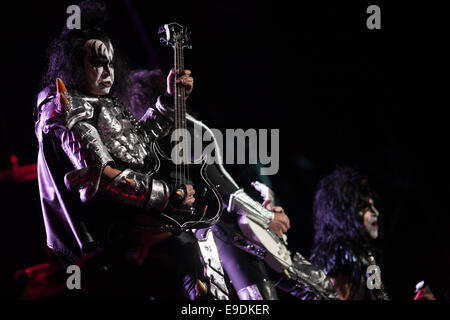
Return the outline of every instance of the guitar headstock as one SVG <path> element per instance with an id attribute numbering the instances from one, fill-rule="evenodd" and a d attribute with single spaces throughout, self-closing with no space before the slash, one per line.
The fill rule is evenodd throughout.
<path id="1" fill-rule="evenodd" d="M 190 31 L 179 24 L 175 22 L 171 22 L 173 23 L 165 24 L 159 28 L 159 34 L 164 35 L 160 39 L 160 41 L 175 48 L 182 49 L 187 48 L 192 49 L 190 42 Z"/>

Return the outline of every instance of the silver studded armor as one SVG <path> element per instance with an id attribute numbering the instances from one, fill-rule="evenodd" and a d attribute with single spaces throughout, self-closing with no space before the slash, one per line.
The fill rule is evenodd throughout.
<path id="1" fill-rule="evenodd" d="M 121 203 L 145 209 L 164 209 L 167 203 L 169 188 L 163 181 L 153 181 L 148 173 L 151 158 L 148 146 L 150 140 L 147 134 L 136 120 L 120 101 L 114 98 L 92 98 L 75 93 L 69 97 L 70 106 L 65 115 L 65 124 L 67 128 L 61 136 L 63 150 L 70 158 L 76 169 L 65 176 L 65 184 L 70 189 L 76 189 L 80 191 L 81 200 L 85 202 L 93 197 L 99 188 L 102 170 L 109 164 L 123 171 L 102 189 L 102 193 Z M 130 165 L 134 170 L 129 169 Z"/>
<path id="2" fill-rule="evenodd" d="M 338 298 L 337 292 L 330 279 L 323 271 L 315 266 L 301 255 L 300 253 L 296 252 L 293 256 L 293 265 L 286 270 L 287 277 L 293 280 L 296 286 L 304 286 L 311 292 L 316 295 L 316 299 L 337 300 Z"/>
<path id="3" fill-rule="evenodd" d="M 119 100 L 108 97 L 89 97 L 70 90 L 68 96 L 69 106 L 63 109 L 57 102 L 56 96 L 47 89 L 38 94 L 38 118 L 36 124 L 36 133 L 39 144 L 38 175 L 42 206 L 47 234 L 47 245 L 51 248 L 75 259 L 87 244 L 93 241 L 91 236 L 80 222 L 79 213 L 86 209 L 90 199 L 97 198 L 96 194 L 101 194 L 100 198 L 107 198 L 122 205 L 134 207 L 149 212 L 160 211 L 167 205 L 169 197 L 169 187 L 164 181 L 153 179 L 152 175 L 154 166 L 152 155 L 148 145 L 151 138 Z M 111 182 L 101 178 L 106 165 L 121 171 Z M 71 191 L 78 191 L 82 203 L 77 204 Z"/>
<path id="4" fill-rule="evenodd" d="M 230 195 L 228 209 L 229 213 L 234 211 L 240 214 L 245 215 L 265 228 L 268 229 L 272 222 L 274 218 L 274 213 L 264 207 L 259 203 L 246 194 L 243 189 L 240 189 Z"/>
<path id="5" fill-rule="evenodd" d="M 99 111 L 98 120 L 98 130 L 105 145 L 111 153 L 115 157 L 126 163 L 143 166 L 145 158 L 149 155 L 146 145 L 149 141 L 145 131 L 141 131 L 141 136 L 136 132 L 135 127 L 140 125 L 131 115 L 117 100 L 104 99 Z"/>

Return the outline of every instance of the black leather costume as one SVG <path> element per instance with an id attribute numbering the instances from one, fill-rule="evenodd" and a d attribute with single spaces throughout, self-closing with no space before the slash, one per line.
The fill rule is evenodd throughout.
<path id="1" fill-rule="evenodd" d="M 385 300 L 389 299 L 387 294 L 384 290 L 384 285 L 380 290 L 376 289 L 370 290 L 367 286 L 367 276 L 366 272 L 368 267 L 371 263 L 375 265 L 375 256 L 377 253 L 375 249 L 363 244 L 346 241 L 331 244 L 321 243 L 314 248 L 311 257 L 311 261 L 326 272 L 328 276 L 335 277 L 339 274 L 346 276 L 350 279 L 351 287 L 348 299 L 361 300 Z"/>

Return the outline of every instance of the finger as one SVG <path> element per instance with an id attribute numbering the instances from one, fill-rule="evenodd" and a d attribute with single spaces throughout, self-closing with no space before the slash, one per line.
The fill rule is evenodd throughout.
<path id="1" fill-rule="evenodd" d="M 178 70 L 174 69 L 171 69 L 167 77 L 167 93 L 170 95 L 174 94 L 173 93 L 173 85 L 175 77 L 178 71 Z"/>
<path id="2" fill-rule="evenodd" d="M 175 80 L 177 72 L 179 72 L 175 69 L 171 69 L 168 75 L 168 82 L 172 82 L 171 83 Z"/>
<path id="3" fill-rule="evenodd" d="M 193 81 L 184 81 L 183 84 L 186 88 L 186 90 L 192 90 L 194 83 L 193 85 Z"/>
<path id="4" fill-rule="evenodd" d="M 279 219 L 283 219 L 283 213 L 275 208 L 275 210 L 272 206 L 271 211 L 274 212 L 275 215 L 279 216 Z"/>
<path id="5" fill-rule="evenodd" d="M 284 221 L 286 226 L 289 228 L 290 228 L 290 220 L 286 215 Z"/>
<path id="6" fill-rule="evenodd" d="M 193 83 L 187 83 L 182 81 L 178 81 L 177 79 L 177 83 L 178 83 L 182 82 L 181 83 L 184 87 L 185 88 L 185 92 L 189 93 L 192 92 L 193 88 Z"/>
<path id="7" fill-rule="evenodd" d="M 271 210 L 276 213 L 278 213 L 284 215 L 284 209 L 282 207 L 278 206 L 273 206 Z"/>
<path id="8" fill-rule="evenodd" d="M 268 230 L 272 231 L 275 235 L 279 236 L 280 234 L 280 229 L 278 228 L 275 228 L 271 229 Z"/>
<path id="9" fill-rule="evenodd" d="M 191 70 L 186 69 L 182 72 L 186 75 L 189 76 L 191 74 Z"/>
<path id="10" fill-rule="evenodd" d="M 283 219 L 282 222 L 283 226 L 287 228 L 288 229 L 290 229 L 290 221 L 285 219 Z"/>
<path id="11" fill-rule="evenodd" d="M 290 229 L 290 225 L 291 224 L 287 223 L 283 225 L 286 227 L 286 231 L 288 231 Z"/>
<path id="12" fill-rule="evenodd" d="M 186 186 L 186 190 L 188 194 L 195 193 L 195 191 L 192 185 L 188 184 Z"/>
<path id="13" fill-rule="evenodd" d="M 178 72 L 178 70 L 174 68 L 172 68 L 169 73 L 169 77 L 174 77 Z"/>
<path id="14" fill-rule="evenodd" d="M 192 85 L 194 81 L 193 78 L 189 77 L 183 77 L 185 76 L 181 77 L 177 79 L 177 83 L 181 83 L 180 82 L 184 85 Z"/>

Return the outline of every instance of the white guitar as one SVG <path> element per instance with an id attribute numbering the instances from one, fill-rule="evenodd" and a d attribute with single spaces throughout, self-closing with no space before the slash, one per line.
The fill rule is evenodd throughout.
<path id="1" fill-rule="evenodd" d="M 293 265 L 291 253 L 286 246 L 287 244 L 287 236 L 284 234 L 282 239 L 268 229 L 264 228 L 244 215 L 239 217 L 238 224 L 241 230 L 246 237 L 260 245 L 267 250 L 264 260 L 271 268 L 278 272 L 282 272 Z M 273 207 L 274 201 L 274 193 L 269 187 L 259 182 L 253 182 L 252 185 L 255 189 L 259 191 L 264 200 L 264 204 L 269 211 Z"/>
<path id="2" fill-rule="evenodd" d="M 256 243 L 255 247 L 259 246 L 266 251 L 264 258 L 267 265 L 278 272 L 283 272 L 287 277 L 295 280 L 304 286 L 306 286 L 321 299 L 326 299 L 337 300 L 338 296 L 336 291 L 331 282 L 324 272 L 313 265 L 301 255 L 297 251 L 293 256 L 287 247 L 287 238 L 285 234 L 281 239 L 269 230 L 264 228 L 244 215 L 237 221 L 241 230 L 247 238 Z M 274 203 L 274 195 L 272 190 L 265 185 L 259 182 L 253 182 L 252 186 L 259 191 L 264 199 L 263 205 L 270 209 Z M 253 248 L 254 252 L 259 248 Z M 247 246 L 253 247 L 249 243 Z"/>

